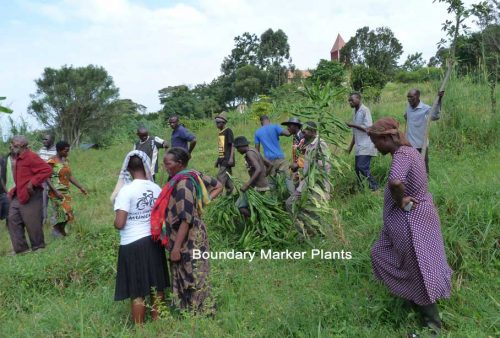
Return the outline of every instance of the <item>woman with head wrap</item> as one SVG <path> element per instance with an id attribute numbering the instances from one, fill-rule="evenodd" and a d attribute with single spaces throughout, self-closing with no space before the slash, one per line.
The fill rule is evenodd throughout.
<path id="1" fill-rule="evenodd" d="M 151 316 L 154 321 L 158 316 L 155 299 L 163 299 L 165 289 L 169 284 L 165 251 L 161 244 L 153 240 L 151 236 L 151 211 L 154 204 L 161 191 L 160 187 L 153 182 L 148 157 L 144 152 L 136 150 L 129 153 L 124 162 L 125 169 L 121 171 L 124 184 L 118 192 L 114 204 L 115 216 L 114 227 L 120 231 L 120 245 L 118 255 L 115 295 L 115 301 L 131 298 L 131 310 L 133 321 L 137 324 L 142 324 L 145 316 L 145 297 L 150 294 L 152 303 Z"/>
<path id="2" fill-rule="evenodd" d="M 392 161 L 384 196 L 384 210 L 383 214 L 384 224 L 380 237 L 371 249 L 372 264 L 375 276 L 385 284 L 392 293 L 407 300 L 422 313 L 425 326 L 437 331 L 442 327 L 436 302 L 439 298 L 449 298 L 450 294 L 452 271 L 447 263 L 441 230 L 439 217 L 428 189 L 426 170 L 424 160 L 416 149 L 412 148 L 403 134 L 398 130 L 399 124 L 395 119 L 387 117 L 381 119 L 366 130 L 376 148 L 384 155 L 388 153 L 392 154 Z"/>
<path id="3" fill-rule="evenodd" d="M 151 223 L 151 230 L 153 238 L 161 240 L 170 252 L 170 270 L 172 274 L 173 288 L 173 302 L 176 307 L 182 310 L 190 310 L 196 313 L 214 313 L 214 303 L 210 298 L 210 285 L 208 281 L 209 269 L 209 263 L 206 255 L 210 252 L 206 226 L 201 218 L 202 206 L 221 193 L 223 188 L 221 183 L 210 177 L 193 170 L 186 169 L 189 159 L 189 153 L 181 148 L 174 147 L 168 150 L 163 158 L 164 165 L 170 177 L 169 181 L 164 187 L 153 208 Z M 195 251 L 199 254 L 197 258 Z"/>

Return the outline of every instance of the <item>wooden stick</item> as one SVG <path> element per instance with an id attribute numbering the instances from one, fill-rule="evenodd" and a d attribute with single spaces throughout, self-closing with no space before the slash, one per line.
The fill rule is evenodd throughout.
<path id="1" fill-rule="evenodd" d="M 424 142 L 421 153 L 424 159 L 427 151 L 428 144 L 428 140 L 430 127 L 430 123 L 432 119 L 432 117 L 437 110 L 438 109 L 440 97 L 439 98 L 439 94 L 434 101 L 430 111 L 426 119 L 426 124 Z M 448 68 L 444 78 L 439 89 L 439 92 L 444 91 L 447 83 L 450 77 L 453 67 L 453 61 L 449 60 L 448 64 Z"/>

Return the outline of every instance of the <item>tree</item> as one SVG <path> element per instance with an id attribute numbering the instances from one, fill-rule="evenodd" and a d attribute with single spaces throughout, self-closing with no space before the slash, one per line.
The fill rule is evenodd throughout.
<path id="1" fill-rule="evenodd" d="M 202 113 L 198 104 L 198 101 L 194 95 L 186 85 L 180 85 L 176 86 L 170 86 L 159 90 L 160 103 L 163 104 L 162 112 L 165 118 L 164 120 L 166 124 L 170 116 L 177 115 L 189 118 L 201 117 Z"/>
<path id="2" fill-rule="evenodd" d="M 266 88 L 274 88 L 279 86 L 286 81 L 286 72 L 287 68 L 284 64 L 286 60 L 289 64 L 291 60 L 289 53 L 290 47 L 288 43 L 288 38 L 284 31 L 280 29 L 274 31 L 270 28 L 260 36 L 259 57 L 261 67 L 267 71 L 267 75 Z"/>
<path id="3" fill-rule="evenodd" d="M 329 82 L 336 87 L 341 87 L 345 79 L 345 70 L 343 64 L 336 61 L 332 61 L 321 59 L 317 66 L 317 68 L 313 71 L 310 79 L 314 82 L 321 83 L 319 84 L 324 85 Z"/>
<path id="4" fill-rule="evenodd" d="M 357 65 L 352 68 L 351 75 L 351 81 L 353 89 L 362 93 L 367 100 L 373 100 L 378 101 L 380 97 L 383 88 L 388 80 L 384 74 L 373 68 L 369 68 L 362 65 Z"/>
<path id="5" fill-rule="evenodd" d="M 112 106 L 118 97 L 119 89 L 114 85 L 113 81 L 104 68 L 92 65 L 75 68 L 65 65 L 61 69 L 45 68 L 41 78 L 35 80 L 37 88 L 36 93 L 31 95 L 32 100 L 27 112 L 36 117 L 44 126 L 57 130 L 61 133 L 64 139 L 74 145 L 79 145 L 83 135 L 95 128 L 105 131 L 113 122 L 119 113 Z"/>
<path id="6" fill-rule="evenodd" d="M 240 36 L 234 37 L 235 46 L 232 50 L 230 55 L 224 58 L 221 68 L 222 73 L 226 75 L 234 74 L 238 68 L 247 65 L 259 65 L 263 62 L 260 59 L 259 45 L 260 43 L 259 39 L 256 35 L 245 32 Z"/>
<path id="7" fill-rule="evenodd" d="M 407 60 L 404 63 L 401 68 L 406 71 L 415 71 L 421 69 L 424 65 L 425 63 L 422 57 L 422 53 L 418 53 L 411 54 L 407 56 Z"/>
<path id="8" fill-rule="evenodd" d="M 392 74 L 395 70 L 397 66 L 397 62 L 403 51 L 401 44 L 390 29 L 386 27 L 379 27 L 372 31 L 366 26 L 357 30 L 355 36 L 350 39 L 341 50 L 341 61 L 349 65 L 364 65 L 370 68 L 373 68 L 385 74 Z"/>
<path id="9" fill-rule="evenodd" d="M 240 98 L 248 104 L 252 103 L 257 96 L 259 94 L 263 92 L 263 81 L 265 78 L 265 73 L 257 67 L 252 65 L 247 65 L 239 68 L 236 72 L 235 88 L 235 92 L 236 96 Z"/>
<path id="10" fill-rule="evenodd" d="M 241 35 L 234 38 L 235 46 L 232 50 L 230 55 L 224 58 L 221 66 L 222 76 L 218 79 L 218 83 L 222 86 L 222 95 L 225 99 L 224 104 L 232 106 L 242 99 L 251 104 L 250 97 L 255 98 L 257 94 L 267 94 L 271 89 L 279 86 L 286 82 L 287 61 L 290 66 L 291 61 L 289 50 L 288 37 L 280 28 L 276 31 L 268 29 L 259 38 L 257 35 L 246 32 Z M 259 93 L 254 93 L 257 88 Z M 257 77 L 258 69 L 260 72 Z"/>

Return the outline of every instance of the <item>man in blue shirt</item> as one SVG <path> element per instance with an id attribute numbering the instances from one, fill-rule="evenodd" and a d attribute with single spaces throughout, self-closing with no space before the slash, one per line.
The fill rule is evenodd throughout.
<path id="1" fill-rule="evenodd" d="M 426 133 L 427 123 L 427 119 L 432 107 L 420 101 L 420 91 L 417 89 L 411 89 L 407 95 L 408 105 L 404 116 L 407 122 L 406 131 L 406 136 L 411 145 L 420 152 L 421 152 L 424 145 L 428 146 L 428 141 Z M 440 117 L 441 102 L 444 95 L 444 91 L 438 92 L 438 106 L 436 111 L 432 113 L 431 120 L 433 121 L 438 120 Z M 427 150 L 425 157 L 425 161 L 427 174 L 429 174 L 428 153 Z"/>
<path id="2" fill-rule="evenodd" d="M 169 118 L 169 126 L 173 129 L 171 139 L 171 147 L 178 147 L 182 148 L 187 151 L 191 155 L 192 152 L 196 145 L 196 139 L 195 135 L 191 133 L 181 124 L 179 124 L 179 120 L 178 116 L 173 116 Z M 189 147 L 187 146 L 189 142 Z"/>
<path id="3" fill-rule="evenodd" d="M 295 189 L 289 174 L 289 166 L 285 159 L 284 153 L 281 149 L 279 142 L 279 136 L 289 136 L 291 135 L 289 131 L 284 129 L 279 125 L 270 123 L 269 117 L 264 115 L 260 119 L 261 127 L 256 131 L 254 136 L 255 140 L 255 145 L 258 152 L 260 152 L 260 145 L 262 144 L 265 158 L 272 164 L 272 166 L 269 177 L 274 178 L 278 173 L 282 173 L 285 175 L 287 188 L 291 194 Z"/>

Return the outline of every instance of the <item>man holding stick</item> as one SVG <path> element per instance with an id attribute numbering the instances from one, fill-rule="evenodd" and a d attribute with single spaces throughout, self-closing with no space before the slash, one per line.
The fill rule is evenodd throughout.
<path id="1" fill-rule="evenodd" d="M 428 144 L 428 132 L 427 119 L 430 113 L 432 113 L 430 118 L 433 121 L 440 119 L 441 102 L 444 95 L 444 90 L 438 91 L 438 97 L 437 108 L 433 111 L 430 106 L 420 101 L 420 90 L 414 88 L 407 93 L 408 106 L 404 115 L 407 122 L 406 129 L 406 135 L 408 140 L 412 146 L 422 153 L 422 149 L 426 148 Z M 425 161 L 427 176 L 429 173 L 428 154 L 425 150 Z"/>

